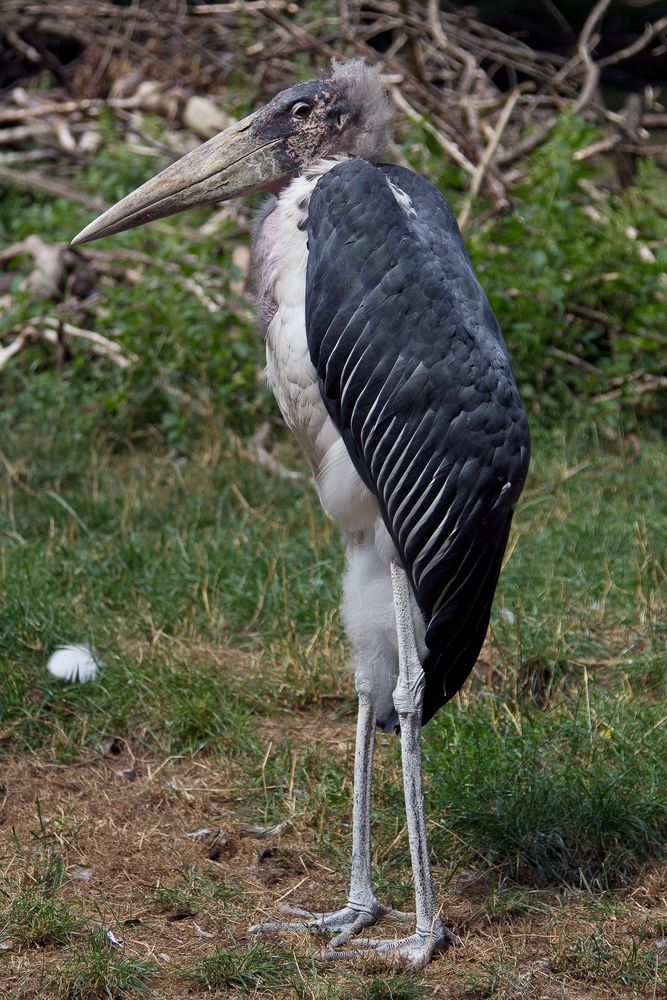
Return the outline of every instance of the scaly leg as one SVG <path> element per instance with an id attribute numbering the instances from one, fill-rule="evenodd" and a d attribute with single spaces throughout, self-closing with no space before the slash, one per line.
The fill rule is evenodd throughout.
<path id="1" fill-rule="evenodd" d="M 398 919 L 409 919 L 410 915 L 391 910 L 378 902 L 371 888 L 371 824 L 370 815 L 375 723 L 376 717 L 374 705 L 367 694 L 360 691 L 355 756 L 352 859 L 350 892 L 347 905 L 337 911 L 320 913 L 288 906 L 280 907 L 284 913 L 301 918 L 300 922 L 274 922 L 258 924 L 250 928 L 250 933 L 291 930 L 301 931 L 305 928 L 313 932 L 331 932 L 337 935 L 330 944 L 335 947 L 347 941 L 365 927 L 373 925 L 387 915 L 391 915 Z"/>
<path id="2" fill-rule="evenodd" d="M 419 969 L 428 963 L 434 954 L 459 940 L 445 926 L 439 916 L 428 851 L 424 805 L 421 741 L 421 719 L 425 678 L 416 646 L 408 580 L 404 570 L 394 562 L 391 566 L 399 645 L 399 677 L 393 698 L 400 722 L 402 746 L 402 762 L 408 833 L 416 900 L 416 927 L 414 935 L 396 940 L 361 939 L 358 950 L 326 952 L 324 957 L 331 958 L 356 957 L 361 951 L 371 951 L 406 962 L 414 969 Z"/>

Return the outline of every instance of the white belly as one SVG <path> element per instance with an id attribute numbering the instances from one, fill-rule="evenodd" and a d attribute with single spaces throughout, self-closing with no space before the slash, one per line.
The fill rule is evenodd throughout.
<path id="1" fill-rule="evenodd" d="M 274 210 L 264 221 L 258 240 L 258 255 L 262 272 L 259 276 L 260 296 L 268 296 L 276 308 L 266 330 L 267 376 L 284 419 L 295 435 L 313 470 L 321 502 L 325 510 L 349 535 L 374 528 L 378 518 L 378 502 L 362 482 L 322 401 L 315 370 L 309 355 L 305 325 L 305 287 L 308 252 L 306 231 L 296 225 L 306 217 L 309 198 L 320 175 L 299 177 L 283 191 Z M 265 253 L 263 244 L 270 242 L 270 249 Z M 322 169 L 335 165 L 333 160 Z"/>

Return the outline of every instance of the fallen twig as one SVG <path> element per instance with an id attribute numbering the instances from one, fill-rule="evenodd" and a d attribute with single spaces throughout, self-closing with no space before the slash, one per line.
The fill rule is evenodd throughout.
<path id="1" fill-rule="evenodd" d="M 9 145 L 18 144 L 25 141 L 48 137 L 51 130 L 40 123 L 39 124 L 21 125 L 15 127 L 0 130 L 0 145 Z"/>
<path id="2" fill-rule="evenodd" d="M 573 113 L 578 114 L 589 104 L 593 97 L 599 80 L 599 65 L 593 61 L 590 53 L 591 39 L 595 28 L 606 12 L 611 0 L 598 0 L 586 19 L 577 43 L 577 53 L 585 69 L 585 80 L 579 96 L 572 107 Z"/>
<path id="3" fill-rule="evenodd" d="M 667 389 L 667 376 L 655 376 L 644 372 L 643 379 L 640 383 L 635 378 L 629 377 L 624 381 L 622 385 L 606 392 L 592 397 L 591 400 L 594 403 L 600 403 L 609 401 L 621 397 L 630 386 L 636 398 L 637 397 L 660 390 Z"/>
<path id="4" fill-rule="evenodd" d="M 22 332 L 6 347 L 0 347 L 0 370 L 2 370 L 12 358 L 21 351 L 30 340 L 30 332 L 27 330 Z"/>
<path id="5" fill-rule="evenodd" d="M 85 341 L 93 353 L 107 358 L 119 367 L 125 369 L 139 360 L 134 354 L 124 355 L 118 344 L 96 332 L 79 327 L 55 317 L 35 317 L 28 321 L 13 342 L 6 348 L 0 349 L 0 370 L 14 356 L 29 343 L 40 339 L 54 345 L 60 345 L 62 337 L 70 337 Z"/>
<path id="6" fill-rule="evenodd" d="M 129 98 L 91 99 L 56 101 L 47 101 L 40 103 L 33 103 L 15 108 L 0 109 L 0 123 L 19 122 L 51 116 L 63 117 L 78 112 L 87 112 L 98 114 L 105 109 L 132 109 L 141 104 L 141 96 L 135 95 Z M 1 134 L 6 134 L 8 130 L 4 130 Z"/>
<path id="7" fill-rule="evenodd" d="M 277 460 L 265 447 L 270 431 L 270 424 L 266 420 L 259 427 L 250 440 L 249 450 L 253 454 L 256 461 L 274 475 L 279 478 L 291 481 L 307 481 L 308 477 L 298 471 L 289 469 Z"/>
<path id="8" fill-rule="evenodd" d="M 618 145 L 621 140 L 621 136 L 617 133 L 606 136 L 588 146 L 578 150 L 573 155 L 574 161 L 582 161 L 593 157 L 601 153 L 608 152 Z"/>
<path id="9" fill-rule="evenodd" d="M 482 181 L 511 115 L 520 93 L 517 88 L 510 95 L 503 108 L 473 176 L 469 190 L 459 215 L 459 227 L 463 232 L 469 220 L 472 205 L 479 191 Z"/>
<path id="10" fill-rule="evenodd" d="M 45 176 L 34 171 L 21 172 L 5 166 L 0 166 L 0 180 L 18 188 L 38 191 L 58 197 L 62 197 L 85 208 L 89 211 L 100 213 L 104 211 L 108 206 L 101 198 L 77 191 L 61 180 Z"/>

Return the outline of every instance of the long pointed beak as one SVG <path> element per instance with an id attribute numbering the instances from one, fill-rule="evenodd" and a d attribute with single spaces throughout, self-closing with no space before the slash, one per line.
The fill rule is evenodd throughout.
<path id="1" fill-rule="evenodd" d="M 72 244 L 79 244 L 117 233 L 174 214 L 191 207 L 217 203 L 267 187 L 274 181 L 290 171 L 284 152 L 284 137 L 260 138 L 255 127 L 262 111 L 254 113 L 206 142 L 168 167 L 115 205 L 86 227 L 72 240 Z"/>

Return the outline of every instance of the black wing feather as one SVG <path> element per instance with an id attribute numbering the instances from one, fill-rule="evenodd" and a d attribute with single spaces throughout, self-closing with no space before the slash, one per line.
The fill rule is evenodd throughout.
<path id="1" fill-rule="evenodd" d="M 310 354 L 318 374 L 323 400 L 363 481 L 378 498 L 381 513 L 410 578 L 427 627 L 426 636 L 424 723 L 459 689 L 475 663 L 485 635 L 513 512 L 526 476 L 529 454 L 529 430 L 500 330 L 476 277 L 451 210 L 436 188 L 407 169 L 352 160 L 342 162 L 318 181 L 309 206 L 306 325 Z M 413 209 L 400 207 L 388 181 L 408 195 Z"/>

